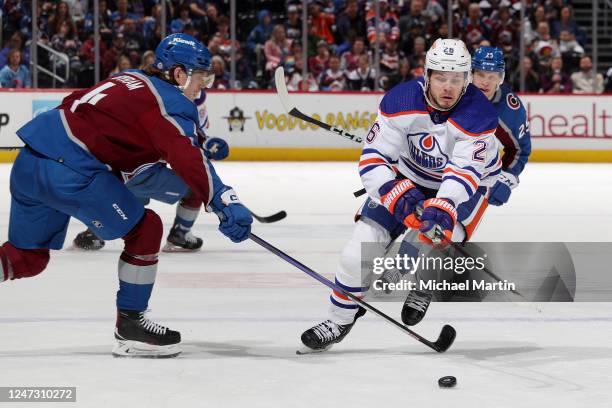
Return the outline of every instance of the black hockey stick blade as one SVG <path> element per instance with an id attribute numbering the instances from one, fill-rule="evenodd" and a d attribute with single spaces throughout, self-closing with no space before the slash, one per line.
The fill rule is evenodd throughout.
<path id="1" fill-rule="evenodd" d="M 456 330 L 452 326 L 448 325 L 444 325 L 437 340 L 433 343 L 433 347 L 437 352 L 442 353 L 448 350 L 453 343 L 456 337 Z"/>
<path id="2" fill-rule="evenodd" d="M 253 217 L 254 218 L 261 223 L 273 223 L 281 220 L 287 217 L 287 213 L 283 210 L 269 216 L 260 216 L 256 214 L 249 210 L 249 211 Z"/>
<path id="3" fill-rule="evenodd" d="M 363 188 L 359 190 L 354 192 L 353 194 L 355 197 L 359 197 L 365 194 L 366 194 L 366 192 L 365 188 Z"/>

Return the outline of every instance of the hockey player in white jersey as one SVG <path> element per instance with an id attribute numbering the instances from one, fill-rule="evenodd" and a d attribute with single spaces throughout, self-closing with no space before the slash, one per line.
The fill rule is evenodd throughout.
<path id="1" fill-rule="evenodd" d="M 473 203 L 473 197 L 495 183 L 501 164 L 494 132 L 498 123 L 498 117 L 493 106 L 483 94 L 471 84 L 471 57 L 464 43 L 460 40 L 438 39 L 426 53 L 425 77 L 397 85 L 386 94 L 380 104 L 377 119 L 366 137 L 359 164 L 359 173 L 369 197 L 359 211 L 352 237 L 342 252 L 335 279 L 337 285 L 357 296 L 361 295 L 368 289 L 361 286 L 361 243 L 375 243 L 380 255 L 384 255 L 389 246 L 409 228 L 416 229 L 420 240 L 431 245 L 438 244 L 437 240 L 431 238 L 431 231 L 442 231 L 445 239 L 460 242 L 466 240 L 480 219 L 478 205 Z M 305 352 L 323 351 L 340 341 L 348 334 L 357 318 L 366 312 L 341 293 L 334 291 L 330 297 L 329 319 L 305 331 L 301 337 Z M 401 315 L 406 324 L 417 324 L 426 310 L 419 310 L 418 296 L 410 303 L 417 308 Z M 464 203 L 470 202 L 470 211 L 458 211 Z M 414 215 L 417 205 L 423 209 L 421 216 Z M 423 309 L 430 300 L 423 299 Z"/>

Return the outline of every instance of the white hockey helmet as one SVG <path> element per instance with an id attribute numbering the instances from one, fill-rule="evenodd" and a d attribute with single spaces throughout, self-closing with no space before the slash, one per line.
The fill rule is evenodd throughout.
<path id="1" fill-rule="evenodd" d="M 456 39 L 437 39 L 426 53 L 424 72 L 426 95 L 429 85 L 429 81 L 430 71 L 461 72 L 465 73 L 465 79 L 463 88 L 460 98 L 465 92 L 468 85 L 471 81 L 471 57 L 467 48 L 463 41 Z"/>

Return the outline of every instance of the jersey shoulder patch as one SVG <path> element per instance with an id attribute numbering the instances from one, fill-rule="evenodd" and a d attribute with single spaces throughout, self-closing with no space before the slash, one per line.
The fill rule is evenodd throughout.
<path id="1" fill-rule="evenodd" d="M 462 130 L 469 135 L 476 136 L 487 133 L 491 133 L 497 128 L 498 122 L 498 115 L 494 106 L 478 88 L 471 84 L 469 84 L 465 93 L 457 105 L 453 110 L 449 119 Z"/>
<path id="2" fill-rule="evenodd" d="M 387 92 L 380 103 L 380 111 L 385 116 L 397 116 L 428 113 L 423 96 L 423 89 L 421 83 L 416 80 L 411 80 L 397 85 Z"/>

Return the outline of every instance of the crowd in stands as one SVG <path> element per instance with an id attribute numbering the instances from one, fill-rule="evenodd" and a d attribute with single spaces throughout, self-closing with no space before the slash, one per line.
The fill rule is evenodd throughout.
<path id="1" fill-rule="evenodd" d="M 237 43 L 230 39 L 229 0 L 167 0 L 166 5 L 166 33 L 185 32 L 201 40 L 212 53 L 212 70 L 215 74 L 214 89 L 230 89 L 231 49 L 235 48 L 236 80 L 235 87 L 239 89 L 264 89 L 272 87 L 273 72 L 278 65 L 284 66 L 290 90 L 318 91 L 368 91 L 376 89 L 388 89 L 396 84 L 422 75 L 426 50 L 435 39 L 448 37 L 450 29 L 473 50 L 481 45 L 493 45 L 502 49 L 506 58 L 506 82 L 516 89 L 520 87 L 520 63 L 525 69 L 525 92 L 576 93 L 612 91 L 612 69 L 605 75 L 593 74 L 591 58 L 585 53 L 587 32 L 573 19 L 572 6 L 565 0 L 527 0 L 526 20 L 520 21 L 520 0 L 380 0 L 379 5 L 379 67 L 374 64 L 376 38 L 375 11 L 372 0 L 308 0 L 307 42 L 303 44 L 302 1 L 238 0 Z M 156 0 L 99 0 L 101 74 L 102 79 L 129 68 L 143 68 L 154 60 L 153 50 L 161 38 L 162 5 Z M 70 72 L 66 87 L 88 87 L 94 83 L 94 33 L 93 2 L 85 0 L 55 1 L 38 0 L 39 41 L 67 56 Z M 31 85 L 29 69 L 32 18 L 31 1 L 1 0 L 3 48 L 0 52 L 0 87 L 27 87 Z M 39 64 L 50 66 L 54 62 L 59 73 L 66 71 L 65 63 L 48 54 L 38 51 Z M 521 62 L 519 51 L 519 35 L 522 24 L 527 52 Z M 447 19 L 447 1 L 452 4 L 452 22 Z M 39 84 L 50 84 L 41 74 Z M 308 71 L 307 77 L 302 76 L 305 63 Z M 307 47 L 307 59 L 303 58 L 303 47 Z"/>

